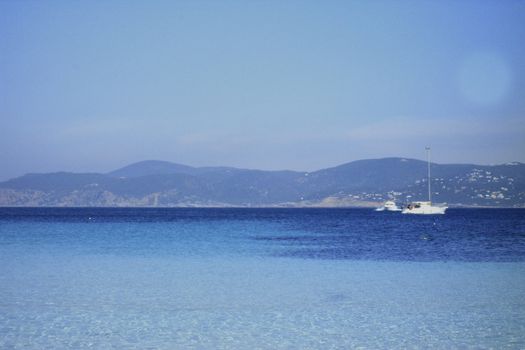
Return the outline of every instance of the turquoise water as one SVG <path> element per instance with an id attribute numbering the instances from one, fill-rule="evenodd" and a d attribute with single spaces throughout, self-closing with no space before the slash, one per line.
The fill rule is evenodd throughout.
<path id="1" fill-rule="evenodd" d="M 420 348 L 525 348 L 525 210 L 452 210 L 443 217 L 415 217 L 392 213 L 376 213 L 368 210 L 208 209 L 0 209 L 0 348 L 40 349 L 44 348 L 227 349 L 346 349 L 350 348 L 391 349 Z"/>

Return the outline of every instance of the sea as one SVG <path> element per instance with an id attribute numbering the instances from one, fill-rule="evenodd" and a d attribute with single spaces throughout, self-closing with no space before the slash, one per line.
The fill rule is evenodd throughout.
<path id="1" fill-rule="evenodd" d="M 404 215 L 393 212 L 376 212 L 370 209 L 195 208 L 0 208 L 0 349 L 525 349 L 525 209 L 448 209 L 446 215 Z"/>

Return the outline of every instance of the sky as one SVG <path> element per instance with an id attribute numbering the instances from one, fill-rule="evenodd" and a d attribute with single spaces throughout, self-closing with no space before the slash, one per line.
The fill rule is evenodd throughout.
<path id="1" fill-rule="evenodd" d="M 72 171 L 77 172 L 107 172 L 136 161 L 156 159 L 196 166 L 230 166 L 271 170 L 284 169 L 311 171 L 360 159 L 390 157 L 425 158 L 425 146 L 432 146 L 432 160 L 439 163 L 497 164 L 525 160 L 525 1 L 245 1 L 56 1 L 0 0 L 0 181 L 32 172 Z"/>

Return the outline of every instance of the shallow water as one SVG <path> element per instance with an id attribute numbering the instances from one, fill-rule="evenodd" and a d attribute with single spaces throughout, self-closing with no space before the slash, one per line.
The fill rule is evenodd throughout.
<path id="1" fill-rule="evenodd" d="M 451 210 L 444 216 L 417 217 L 355 209 L 0 209 L 0 348 L 138 348 L 240 349 L 457 348 L 525 348 L 525 210 Z"/>

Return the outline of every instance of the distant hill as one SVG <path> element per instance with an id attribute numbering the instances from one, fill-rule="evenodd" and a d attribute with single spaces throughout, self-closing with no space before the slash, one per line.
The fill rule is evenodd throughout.
<path id="1" fill-rule="evenodd" d="M 427 196 L 427 163 L 419 160 L 400 158 L 385 158 L 355 161 L 335 167 L 312 172 L 251 170 L 228 167 L 194 167 L 169 162 L 152 160 L 135 163 L 105 174 L 60 172 L 44 174 L 29 174 L 0 183 L 0 206 L 222 206 L 372 206 L 391 198 L 401 202 L 413 200 L 425 200 Z M 432 163 L 432 180 L 433 200 L 459 206 L 525 207 L 525 164 L 517 163 L 489 166 L 465 164 L 438 164 Z"/>
<path id="2" fill-rule="evenodd" d="M 115 177 L 138 177 L 152 175 L 181 174 L 195 174 L 196 168 L 189 166 L 164 161 L 150 160 L 134 163 L 106 174 Z"/>

